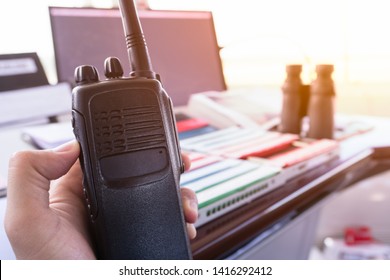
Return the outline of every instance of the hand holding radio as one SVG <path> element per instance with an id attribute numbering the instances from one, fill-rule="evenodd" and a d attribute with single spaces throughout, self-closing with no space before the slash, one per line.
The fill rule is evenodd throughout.
<path id="1" fill-rule="evenodd" d="M 194 226 L 187 228 L 186 220 L 192 224 L 197 218 L 195 194 L 188 190 L 180 191 L 179 181 L 185 165 L 181 156 L 172 106 L 172 102 L 152 69 L 145 42 L 133 1 L 123 0 L 120 4 L 132 70 L 129 77 L 124 76 L 120 62 L 114 58 L 108 58 L 105 63 L 105 80 L 100 80 L 96 69 L 92 66 L 81 66 L 75 70 L 77 86 L 73 91 L 72 106 L 72 123 L 78 144 L 74 143 L 63 146 L 53 151 L 27 151 L 16 154 L 10 162 L 7 211 L 5 219 L 6 230 L 17 257 L 25 259 L 80 259 L 96 257 L 100 259 L 191 259 L 192 255 L 187 234 L 194 235 Z M 51 190 L 50 181 L 60 178 L 57 187 Z M 76 163 L 78 156 L 81 161 Z"/>
<path id="2" fill-rule="evenodd" d="M 95 67 L 90 65 L 82 65 L 75 70 L 75 77 L 77 85 L 73 90 L 72 101 L 72 109 L 74 133 L 81 147 L 80 161 L 83 172 L 83 185 L 98 259 L 191 259 L 192 257 L 180 195 L 180 175 L 184 170 L 179 144 L 172 102 L 163 88 L 158 75 L 153 71 L 145 40 L 133 0 L 120 0 L 119 4 L 124 28 L 128 53 L 132 71 L 128 77 L 124 76 L 121 64 L 114 56 L 105 61 L 105 79 L 100 80 Z"/>
<path id="3" fill-rule="evenodd" d="M 7 199 L 7 209 L 5 219 L 5 226 L 7 234 L 17 258 L 22 259 L 96 259 L 88 227 L 88 221 L 81 184 L 82 176 L 80 166 L 77 160 L 80 151 L 79 146 L 76 142 L 71 142 L 54 150 L 34 151 L 25 151 L 16 153 L 10 161 L 9 179 Z M 195 194 L 187 189 L 182 189 L 181 195 L 184 212 L 189 229 L 188 233 L 191 239 L 196 233 L 193 226 L 197 216 L 197 203 Z M 189 167 L 188 157 L 182 156 L 187 168 Z M 62 178 L 52 183 L 50 189 L 50 182 L 58 177 Z"/>

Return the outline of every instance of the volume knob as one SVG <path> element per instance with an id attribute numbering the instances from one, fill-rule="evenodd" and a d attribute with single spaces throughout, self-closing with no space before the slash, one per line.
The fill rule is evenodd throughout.
<path id="1" fill-rule="evenodd" d="M 124 72 L 119 59 L 115 57 L 109 57 L 105 60 L 104 65 L 105 76 L 109 79 L 122 77 Z"/>
<path id="2" fill-rule="evenodd" d="M 89 65 L 83 65 L 78 67 L 77 67 L 75 71 L 75 83 L 79 85 L 89 83 L 98 82 L 99 78 L 97 69 L 93 66 Z"/>

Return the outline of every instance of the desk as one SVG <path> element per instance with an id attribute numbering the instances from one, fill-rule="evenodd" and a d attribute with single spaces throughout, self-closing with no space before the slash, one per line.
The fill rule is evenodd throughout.
<path id="1" fill-rule="evenodd" d="M 341 154 L 339 159 L 335 160 L 291 180 L 284 186 L 266 195 L 199 228 L 197 238 L 191 242 L 195 259 L 249 258 L 262 259 L 306 259 L 311 246 L 310 242 L 314 237 L 317 216 L 322 206 L 331 195 L 342 189 L 346 188 L 357 181 L 378 173 L 390 167 L 390 122 L 387 118 L 362 117 L 363 120 L 375 126 L 374 131 L 353 137 L 341 143 Z M 0 130 L 0 136 L 3 144 L 0 148 L 0 174 L 6 174 L 9 156 L 16 150 L 33 149 L 20 138 L 20 129 Z M 14 258 L 12 252 L 4 253 L 3 248 L 1 254 L 2 259 Z M 1 235 L 1 248 L 4 247 L 5 234 L 2 226 Z M 3 225 L 4 208 L 0 208 L 0 217 Z M 1 206 L 5 204 L 5 199 L 1 199 Z"/>
<path id="2" fill-rule="evenodd" d="M 361 120 L 374 126 L 373 131 L 350 138 L 341 142 L 341 151 L 340 158 L 308 172 L 289 181 L 283 186 L 236 210 L 231 212 L 216 220 L 199 228 L 197 238 L 191 242 L 195 259 L 221 259 L 226 258 L 243 259 L 308 259 L 310 249 L 314 242 L 317 219 L 321 208 L 332 195 L 360 180 L 381 172 L 390 168 L 390 120 L 383 118 L 362 117 Z"/>

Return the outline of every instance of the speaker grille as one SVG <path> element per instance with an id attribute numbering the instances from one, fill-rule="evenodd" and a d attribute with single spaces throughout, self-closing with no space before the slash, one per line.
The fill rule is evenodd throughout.
<path id="1" fill-rule="evenodd" d="M 124 108 L 120 110 L 103 111 L 94 113 L 93 121 L 96 149 L 99 158 L 117 153 L 137 151 L 143 149 L 154 148 L 164 146 L 165 142 L 165 136 L 158 106 L 150 106 L 148 107 L 142 107 Z"/>

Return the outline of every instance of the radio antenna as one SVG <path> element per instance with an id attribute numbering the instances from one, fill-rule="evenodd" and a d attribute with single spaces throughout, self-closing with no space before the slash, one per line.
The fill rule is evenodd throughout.
<path id="1" fill-rule="evenodd" d="M 130 62 L 131 68 L 130 76 L 137 77 L 156 78 L 156 75 L 153 70 L 145 38 L 142 29 L 138 16 L 137 11 L 134 0 L 119 0 L 119 7 L 121 12 L 126 41 L 127 49 Z"/>

